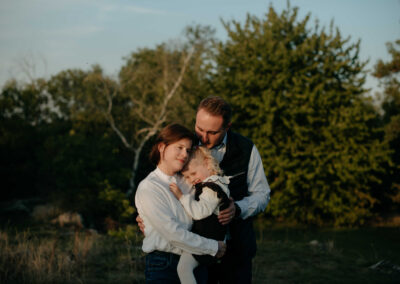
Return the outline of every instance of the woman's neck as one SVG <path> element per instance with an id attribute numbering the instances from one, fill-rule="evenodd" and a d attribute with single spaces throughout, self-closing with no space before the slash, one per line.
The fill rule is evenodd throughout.
<path id="1" fill-rule="evenodd" d="M 157 166 L 163 173 L 169 176 L 172 176 L 176 174 L 177 173 L 172 170 L 168 169 L 168 167 L 166 167 L 163 163 L 159 163 Z"/>

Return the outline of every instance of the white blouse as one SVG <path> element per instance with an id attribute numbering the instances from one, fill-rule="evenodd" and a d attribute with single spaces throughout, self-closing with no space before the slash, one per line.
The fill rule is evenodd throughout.
<path id="1" fill-rule="evenodd" d="M 144 223 L 145 227 L 145 237 L 143 241 L 142 250 L 147 253 L 157 250 L 166 252 L 170 252 L 181 255 L 183 251 L 193 254 L 201 255 L 206 254 L 215 256 L 218 250 L 218 242 L 214 240 L 202 237 L 189 231 L 192 225 L 192 219 L 185 211 L 180 203 L 169 189 L 169 184 L 176 183 L 183 192 L 187 194 L 189 189 L 181 177 L 177 175 L 169 176 L 164 173 L 158 167 L 147 176 L 139 185 L 135 197 L 135 202 L 138 212 Z"/>
<path id="2" fill-rule="evenodd" d="M 211 189 L 207 187 L 203 187 L 202 193 L 200 194 L 198 202 L 194 198 L 194 193 L 195 189 L 193 187 L 190 194 L 183 194 L 180 201 L 188 214 L 195 220 L 199 220 L 207 217 L 214 213 L 214 214 L 219 215 L 219 204 L 220 200 L 218 197 L 216 192 Z M 213 175 L 202 181 L 205 182 L 213 182 L 219 185 L 224 192 L 229 196 L 229 191 L 228 187 L 229 181 L 229 177 Z"/>

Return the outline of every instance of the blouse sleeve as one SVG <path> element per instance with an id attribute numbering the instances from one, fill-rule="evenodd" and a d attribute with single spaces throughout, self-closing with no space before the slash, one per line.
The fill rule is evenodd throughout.
<path id="1" fill-rule="evenodd" d="M 207 254 L 215 256 L 218 250 L 218 242 L 214 240 L 202 237 L 187 230 L 176 218 L 172 208 L 168 205 L 169 203 L 164 196 L 150 189 L 151 184 L 147 183 L 145 190 L 138 190 L 136 196 L 136 202 L 141 211 L 140 214 L 146 217 L 146 221 L 150 222 L 152 227 L 172 245 L 192 254 L 196 254 L 200 255 Z"/>

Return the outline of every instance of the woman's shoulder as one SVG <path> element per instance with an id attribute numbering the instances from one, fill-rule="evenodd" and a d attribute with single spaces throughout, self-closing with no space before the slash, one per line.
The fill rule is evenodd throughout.
<path id="1" fill-rule="evenodd" d="M 144 189 L 150 188 L 155 186 L 157 182 L 157 178 L 154 172 L 155 171 L 152 171 L 139 183 L 136 192 L 136 194 L 143 192 L 146 192 L 149 191 Z"/>

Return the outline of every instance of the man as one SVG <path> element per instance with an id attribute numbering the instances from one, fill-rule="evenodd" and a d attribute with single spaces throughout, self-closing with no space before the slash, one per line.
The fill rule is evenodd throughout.
<path id="1" fill-rule="evenodd" d="M 225 175 L 232 177 L 229 186 L 230 193 L 233 200 L 229 208 L 220 212 L 219 221 L 223 224 L 229 224 L 227 246 L 227 252 L 219 263 L 208 268 L 208 283 L 251 283 L 252 277 L 252 260 L 256 252 L 256 240 L 252 222 L 252 217 L 266 209 L 270 196 L 270 189 L 264 171 L 260 155 L 252 141 L 230 130 L 231 124 L 231 109 L 229 104 L 220 97 L 209 97 L 201 101 L 197 109 L 195 131 L 202 144 L 211 150 L 213 156 L 218 160 Z M 143 232 L 143 226 L 139 217 L 137 220 Z"/>
<path id="2" fill-rule="evenodd" d="M 251 283 L 252 275 L 252 260 L 256 252 L 256 241 L 252 223 L 252 217 L 266 209 L 270 196 L 270 189 L 264 171 L 260 155 L 255 145 L 248 139 L 230 130 L 231 124 L 231 109 L 228 103 L 219 97 L 209 97 L 201 101 L 197 109 L 195 131 L 202 144 L 211 150 L 212 154 L 220 163 L 221 168 L 226 176 L 232 176 L 229 187 L 231 195 L 234 201 L 228 209 L 220 212 L 219 219 L 222 224 L 229 224 L 229 232 L 227 252 L 220 263 L 209 268 L 209 283 Z"/>

